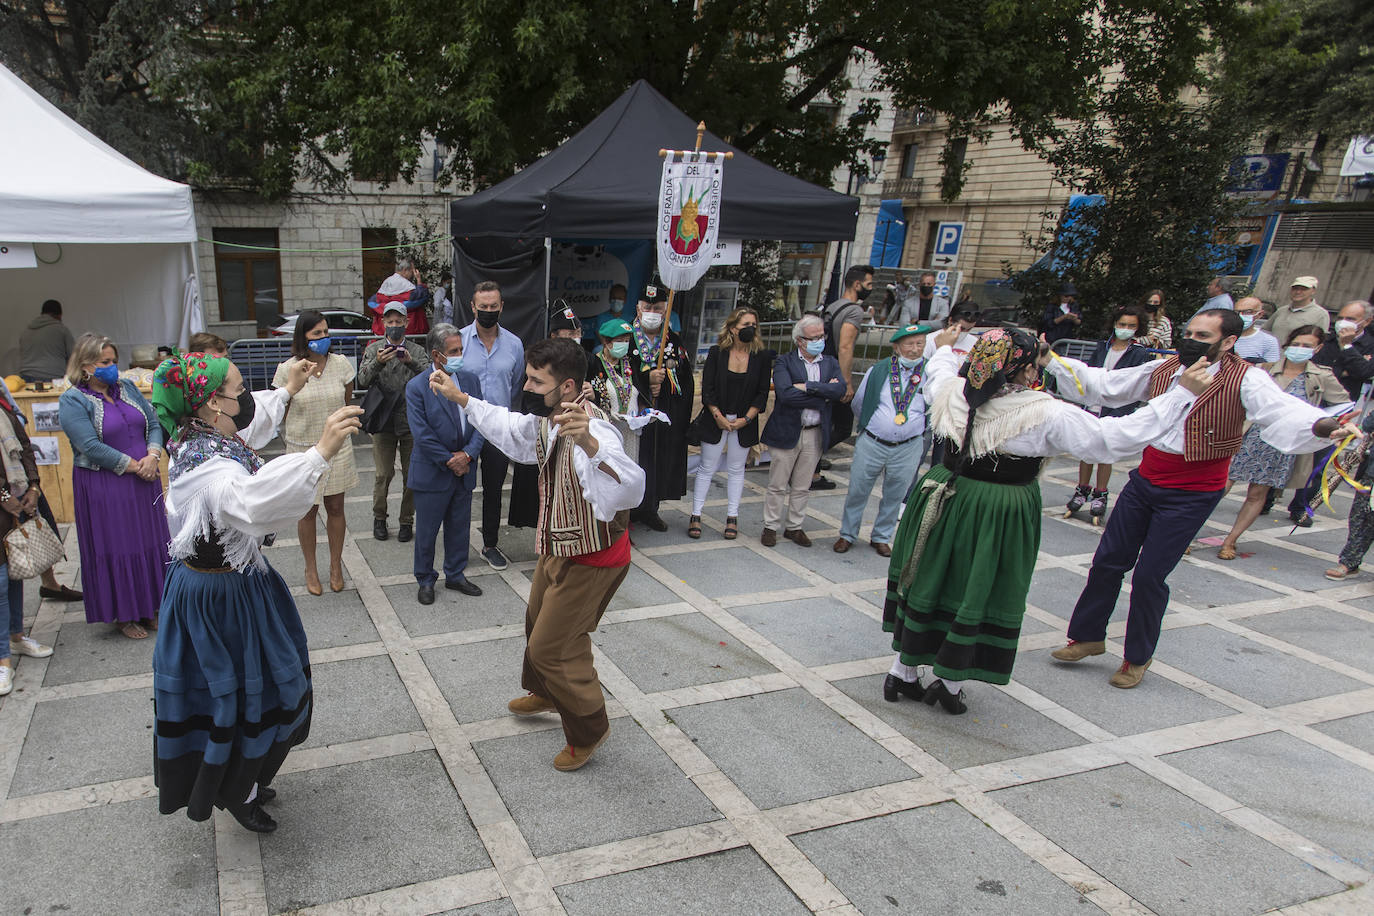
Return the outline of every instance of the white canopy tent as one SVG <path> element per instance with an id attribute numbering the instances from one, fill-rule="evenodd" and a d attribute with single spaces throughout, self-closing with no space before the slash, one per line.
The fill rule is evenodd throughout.
<path id="1" fill-rule="evenodd" d="M 6 68 L 0 65 L 0 124 L 9 125 L 5 144 L 0 144 L 0 243 L 34 244 L 36 267 L 0 269 L 0 317 L 7 332 L 0 339 L 0 371 L 15 371 L 19 332 L 36 316 L 44 300 L 57 299 L 63 303 L 64 321 L 76 336 L 88 330 L 113 338 L 120 346 L 121 364 L 127 366 L 132 346 L 170 344 L 184 346 L 189 336 L 205 327 L 199 294 L 195 246 L 196 230 L 190 187 L 150 174 L 68 118 Z"/>

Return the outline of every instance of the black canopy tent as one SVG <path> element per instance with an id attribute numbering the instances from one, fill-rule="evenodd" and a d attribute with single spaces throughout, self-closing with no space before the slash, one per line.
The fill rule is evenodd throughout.
<path id="1" fill-rule="evenodd" d="M 503 323 L 527 340 L 542 336 L 547 305 L 547 245 L 549 240 L 651 239 L 655 236 L 657 201 L 662 165 L 658 149 L 693 149 L 697 124 L 641 79 L 567 142 L 500 184 L 451 204 L 451 230 L 455 238 L 454 300 L 466 307 L 476 281 L 493 278 L 502 284 L 507 308 Z M 807 242 L 853 240 L 857 218 L 858 199 L 789 176 L 739 151 L 707 131 L 701 144 L 704 150 L 735 152 L 725 171 L 719 233 L 720 239 L 764 239 Z"/>

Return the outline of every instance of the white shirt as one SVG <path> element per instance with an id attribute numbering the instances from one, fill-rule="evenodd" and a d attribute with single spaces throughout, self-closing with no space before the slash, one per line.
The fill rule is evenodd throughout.
<path id="1" fill-rule="evenodd" d="M 871 370 L 862 378 L 851 405 L 863 405 L 866 389 L 870 379 L 881 387 L 878 403 L 865 428 L 871 434 L 887 441 L 900 443 L 922 437 L 925 427 L 925 399 L 918 389 L 908 405 L 906 422 L 901 425 L 895 423 L 896 408 L 892 398 L 889 376 L 885 373 L 880 376 Z M 900 383 L 904 392 L 913 373 L 927 371 L 923 360 L 913 369 L 899 368 Z"/>
<path id="2" fill-rule="evenodd" d="M 1262 329 L 1252 328 L 1251 332 L 1239 336 L 1234 347 L 1236 354 L 1246 360 L 1256 359 L 1264 363 L 1274 363 L 1281 357 L 1281 347 L 1276 337 Z"/>
<path id="3" fill-rule="evenodd" d="M 1324 412 L 1299 399 L 1286 395 L 1267 372 L 1257 366 L 1250 366 L 1242 378 L 1240 396 L 1248 419 L 1261 428 L 1260 437 L 1277 451 L 1293 454 L 1319 451 L 1331 442 L 1327 439 L 1313 436 L 1311 430 L 1314 423 L 1326 416 Z M 1158 368 L 1158 362 L 1149 362 L 1136 367 L 1108 371 L 1090 367 L 1077 360 L 1066 359 L 1067 366 L 1055 359 L 1047 368 L 1057 378 L 1059 394 L 1069 400 L 1087 405 L 1109 407 L 1127 406 L 1148 398 L 1151 374 Z M 1185 432 L 1181 421 L 1163 432 L 1153 446 L 1170 454 L 1183 454 Z M 1179 390 L 1177 379 L 1179 369 L 1168 393 Z M 1213 364 L 1208 371 L 1214 378 L 1220 367 Z M 1078 384 L 1083 385 L 1083 393 L 1078 392 Z"/>
<path id="4" fill-rule="evenodd" d="M 978 340 L 978 336 L 970 332 L 964 332 L 956 341 L 952 347 L 955 356 L 961 358 L 966 357 Z M 929 360 L 936 354 L 935 335 L 932 334 L 928 336 L 923 355 L 925 359 Z"/>
<path id="5" fill-rule="evenodd" d="M 617 512 L 636 508 L 642 501 L 645 482 L 644 471 L 625 454 L 619 432 L 610 423 L 594 418 L 589 422 L 589 431 L 599 445 L 594 458 L 578 447 L 572 449 L 573 464 L 585 499 L 592 507 L 596 519 L 609 523 Z M 488 442 L 513 460 L 525 464 L 537 464 L 536 446 L 540 417 L 528 414 L 520 414 L 470 396 L 466 409 L 467 417 Z"/>
<path id="6" fill-rule="evenodd" d="M 1049 457 L 1066 453 L 1088 463 L 1112 463 L 1135 455 L 1173 430 L 1180 429 L 1196 398 L 1185 389 L 1175 386 L 1173 390 L 1145 404 L 1133 414 L 1124 417 L 1100 418 L 1058 400 L 1052 401 L 1054 410 L 1046 421 L 1009 439 L 1000 450 L 1009 454 L 1033 457 Z M 931 404 L 947 385 L 965 383 L 957 374 L 961 359 L 944 346 L 927 365 L 925 387 L 927 401 Z M 1132 370 L 1118 370 L 1108 373 L 1101 370 L 1090 370 L 1114 377 Z"/>
<path id="7" fill-rule="evenodd" d="M 803 351 L 801 357 L 808 382 L 821 382 L 820 371 L 821 356 L 811 357 Z M 813 408 L 803 408 L 801 416 L 801 423 L 803 427 L 814 426 L 820 424 L 821 416 L 819 409 Z"/>
<path id="8" fill-rule="evenodd" d="M 253 419 L 247 427 L 238 433 L 240 439 L 253 450 L 261 449 L 279 434 L 281 424 L 291 397 L 285 387 L 252 392 L 255 408 Z"/>

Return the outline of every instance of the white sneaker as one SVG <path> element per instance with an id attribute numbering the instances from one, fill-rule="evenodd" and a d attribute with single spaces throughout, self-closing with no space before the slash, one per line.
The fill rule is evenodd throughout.
<path id="1" fill-rule="evenodd" d="M 37 658 L 46 658 L 53 654 L 52 647 L 43 645 L 25 635 L 18 640 L 11 639 L 10 646 L 12 654 L 22 655 Z"/>
<path id="2" fill-rule="evenodd" d="M 13 686 L 13 667 L 4 665 L 0 665 L 0 696 L 8 695 L 12 690 Z"/>

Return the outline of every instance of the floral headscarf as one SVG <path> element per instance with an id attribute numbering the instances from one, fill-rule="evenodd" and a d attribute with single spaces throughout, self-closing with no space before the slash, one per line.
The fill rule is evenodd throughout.
<path id="1" fill-rule="evenodd" d="M 969 407 L 976 408 L 1000 392 L 1012 376 L 1035 361 L 1039 352 L 1039 342 L 1028 333 L 1015 328 L 1005 329 L 998 328 L 985 332 L 974 345 L 961 372 L 965 379 L 964 395 Z"/>
<path id="2" fill-rule="evenodd" d="M 154 374 L 152 401 L 160 422 L 168 434 L 173 433 L 179 420 L 192 415 L 211 398 L 223 384 L 231 363 L 227 358 L 213 357 L 197 351 L 180 356 L 169 357 L 159 365 Z"/>

